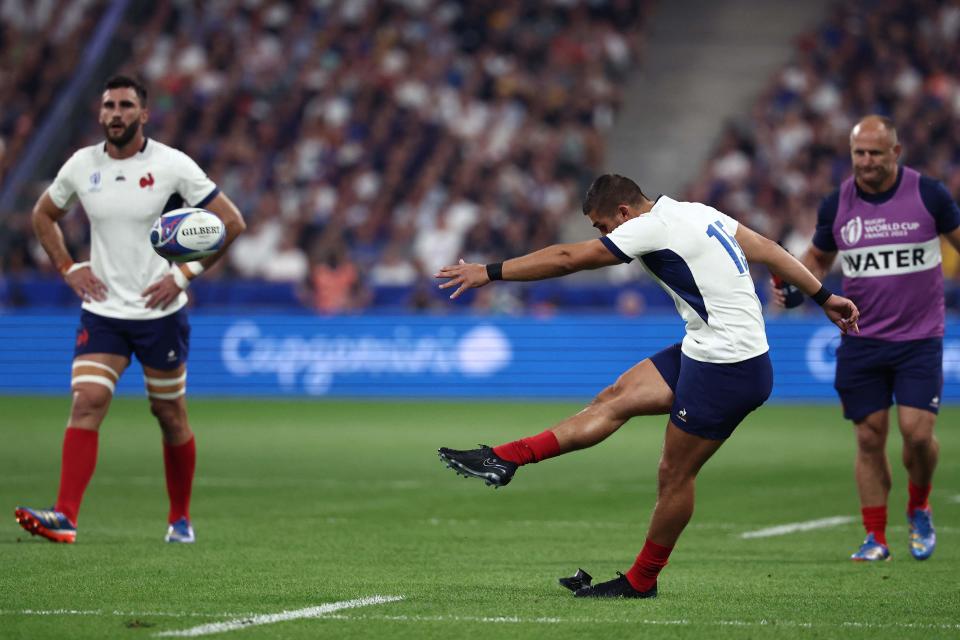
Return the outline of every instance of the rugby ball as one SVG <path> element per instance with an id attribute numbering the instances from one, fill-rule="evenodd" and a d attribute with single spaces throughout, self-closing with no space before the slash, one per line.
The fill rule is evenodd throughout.
<path id="1" fill-rule="evenodd" d="M 200 259 L 216 253 L 223 245 L 225 237 L 225 227 L 220 218 L 211 212 L 200 208 L 180 208 L 164 214 L 154 222 L 150 232 L 150 241 L 153 248 L 161 257 L 174 262 L 186 262 Z"/>

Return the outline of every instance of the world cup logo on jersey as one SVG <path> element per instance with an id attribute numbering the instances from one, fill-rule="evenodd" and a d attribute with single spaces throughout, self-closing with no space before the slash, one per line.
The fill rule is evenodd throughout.
<path id="1" fill-rule="evenodd" d="M 859 242 L 862 236 L 863 226 L 861 218 L 859 216 L 852 219 L 841 228 L 840 234 L 842 239 L 847 246 L 852 246 Z"/>

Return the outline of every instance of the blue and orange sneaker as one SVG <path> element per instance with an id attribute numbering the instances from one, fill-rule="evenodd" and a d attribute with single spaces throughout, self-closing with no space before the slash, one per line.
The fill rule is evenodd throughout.
<path id="1" fill-rule="evenodd" d="M 851 555 L 851 560 L 861 562 L 884 561 L 889 560 L 890 554 L 889 550 L 887 546 L 876 541 L 873 534 L 869 533 L 857 552 Z"/>
<path id="2" fill-rule="evenodd" d="M 38 535 L 51 541 L 70 544 L 76 542 L 76 527 L 64 513 L 57 511 L 52 508 L 45 510 L 18 506 L 15 510 L 15 517 L 18 524 L 24 529 L 33 535 Z"/>
<path id="3" fill-rule="evenodd" d="M 909 539 L 910 543 L 910 551 L 913 557 L 918 560 L 925 560 L 933 554 L 936 544 L 936 535 L 932 520 L 932 513 L 930 507 L 926 509 L 914 509 L 912 515 L 908 514 L 908 520 L 910 527 Z"/>
<path id="4" fill-rule="evenodd" d="M 185 516 L 169 525 L 167 533 L 165 537 L 165 542 L 170 543 L 195 543 L 195 535 L 189 520 Z"/>

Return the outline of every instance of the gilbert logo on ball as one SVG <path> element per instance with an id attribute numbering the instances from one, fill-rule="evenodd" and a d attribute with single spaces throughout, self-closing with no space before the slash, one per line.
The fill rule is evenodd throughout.
<path id="1" fill-rule="evenodd" d="M 199 208 L 181 208 L 164 214 L 154 222 L 150 234 L 150 242 L 156 252 L 163 258 L 176 262 L 186 262 L 200 259 L 215 253 L 223 246 L 225 235 L 225 227 L 219 217 L 209 211 Z"/>

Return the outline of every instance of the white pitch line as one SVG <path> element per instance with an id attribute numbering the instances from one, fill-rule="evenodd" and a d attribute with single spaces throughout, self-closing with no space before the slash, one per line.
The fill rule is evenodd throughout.
<path id="1" fill-rule="evenodd" d="M 784 535 L 797 532 L 837 526 L 850 523 L 856 520 L 853 516 L 836 516 L 821 519 L 792 523 L 750 531 L 740 534 L 740 538 L 748 539 L 768 537 Z"/>
<path id="2" fill-rule="evenodd" d="M 291 611 L 285 611 L 274 614 L 266 614 L 213 623 L 206 624 L 183 630 L 159 632 L 153 635 L 159 637 L 194 637 L 227 632 L 244 628 L 298 619 L 323 617 L 327 614 L 340 610 L 393 602 L 403 600 L 403 596 L 389 596 L 375 595 L 353 600 L 337 602 Z"/>
<path id="3" fill-rule="evenodd" d="M 960 495 L 954 495 L 956 496 L 952 496 L 949 500 L 953 503 L 960 503 Z"/>

